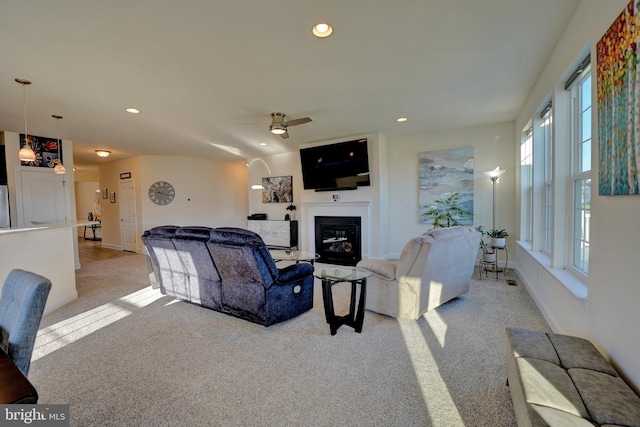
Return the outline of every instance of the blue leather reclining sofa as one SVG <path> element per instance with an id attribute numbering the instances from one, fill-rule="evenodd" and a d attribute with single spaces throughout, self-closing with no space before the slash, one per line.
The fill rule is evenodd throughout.
<path id="1" fill-rule="evenodd" d="M 306 263 L 293 264 L 279 270 L 260 236 L 250 230 L 228 227 L 220 228 L 198 227 L 159 226 L 143 232 L 142 240 L 158 272 L 161 292 L 211 309 L 267 326 L 290 319 L 313 308 L 313 265 Z"/>

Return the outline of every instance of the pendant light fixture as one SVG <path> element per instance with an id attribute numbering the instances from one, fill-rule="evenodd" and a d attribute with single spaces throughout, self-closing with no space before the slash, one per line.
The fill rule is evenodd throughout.
<path id="1" fill-rule="evenodd" d="M 59 120 L 63 118 L 62 116 L 54 115 L 51 116 L 56 119 L 57 125 L 57 140 L 58 160 L 58 164 L 57 162 L 54 168 L 55 175 L 56 174 L 65 174 L 66 170 L 63 164 L 61 154 L 61 141 L 59 135 Z"/>
<path id="2" fill-rule="evenodd" d="M 25 86 L 31 84 L 31 81 L 24 79 L 18 78 L 14 80 L 23 86 L 23 94 L 24 116 L 25 128 L 24 139 L 25 143 L 23 147 L 19 150 L 19 160 L 26 162 L 34 162 L 36 158 L 35 153 L 33 150 L 29 141 L 27 129 L 27 118 L 26 95 L 26 91 Z"/>

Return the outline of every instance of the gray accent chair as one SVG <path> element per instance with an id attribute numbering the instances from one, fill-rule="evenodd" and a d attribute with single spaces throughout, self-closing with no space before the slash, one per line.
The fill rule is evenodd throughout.
<path id="1" fill-rule="evenodd" d="M 14 268 L 8 275 L 3 285 L 0 301 L 0 328 L 3 338 L 3 349 L 24 374 L 28 375 L 34 344 L 47 299 L 52 286 L 51 282 L 46 278 L 34 273 Z"/>
<path id="2" fill-rule="evenodd" d="M 390 261 L 367 259 L 358 262 L 357 267 L 373 273 L 367 280 L 367 290 L 366 309 L 397 318 L 419 319 L 425 312 L 468 292 L 478 253 L 481 234 L 472 228 L 458 226 L 454 227 L 434 229 L 410 240 L 405 246 L 398 260 Z"/>

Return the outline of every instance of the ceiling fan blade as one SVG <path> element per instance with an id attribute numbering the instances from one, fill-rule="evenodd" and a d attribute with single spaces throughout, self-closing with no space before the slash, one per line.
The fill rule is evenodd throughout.
<path id="1" fill-rule="evenodd" d="M 284 132 L 286 133 L 280 134 L 280 137 L 284 139 L 288 139 L 289 137 L 289 136 L 288 132 Z"/>
<path id="2" fill-rule="evenodd" d="M 312 119 L 308 117 L 304 117 L 306 118 L 301 118 L 288 121 L 284 124 L 287 126 L 294 126 L 310 122 L 312 121 Z"/>

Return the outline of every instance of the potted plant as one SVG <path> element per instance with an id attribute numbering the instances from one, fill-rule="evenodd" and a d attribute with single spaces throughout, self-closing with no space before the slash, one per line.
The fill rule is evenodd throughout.
<path id="1" fill-rule="evenodd" d="M 483 255 L 483 262 L 487 264 L 491 264 L 496 263 L 497 259 L 497 255 L 492 246 L 488 245 L 483 238 L 489 233 L 485 231 L 483 226 L 477 226 L 475 230 L 481 233 L 481 237 L 479 246 L 482 251 Z"/>
<path id="2" fill-rule="evenodd" d="M 508 237 L 508 234 L 505 229 L 494 229 L 487 232 L 487 234 L 491 239 L 491 247 L 504 248 L 506 245 L 506 237 Z"/>
<path id="3" fill-rule="evenodd" d="M 431 207 L 424 213 L 422 215 L 433 219 L 433 228 L 440 228 L 451 227 L 460 225 L 459 220 L 464 217 L 473 216 L 473 213 L 463 210 L 459 205 L 461 201 L 460 193 L 456 192 L 450 192 L 441 194 L 439 199 L 435 200 L 436 205 Z"/>

